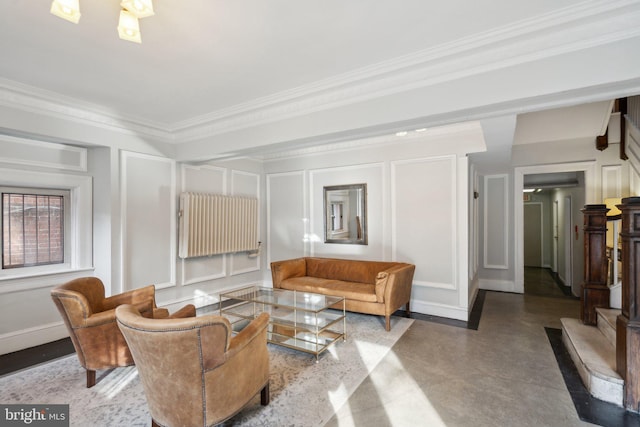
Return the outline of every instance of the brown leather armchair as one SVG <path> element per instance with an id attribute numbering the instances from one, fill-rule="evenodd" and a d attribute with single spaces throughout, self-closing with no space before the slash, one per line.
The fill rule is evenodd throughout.
<path id="1" fill-rule="evenodd" d="M 131 350 L 141 379 L 152 419 L 152 426 L 209 426 L 225 421 L 241 410 L 260 391 L 262 405 L 269 405 L 269 359 L 266 337 L 269 316 L 264 312 L 233 337 L 229 320 L 214 314 L 187 319 L 149 319 L 142 317 L 136 307 L 124 304 L 116 309 L 117 322 Z"/>
<path id="2" fill-rule="evenodd" d="M 122 304 L 134 304 L 145 317 L 164 318 L 170 317 L 167 309 L 157 307 L 155 301 L 155 286 L 151 285 L 105 298 L 105 290 L 102 281 L 95 277 L 85 277 L 72 280 L 51 290 L 51 296 L 63 319 L 67 328 L 81 365 L 86 369 L 88 388 L 96 384 L 96 370 L 134 365 L 134 360 L 116 323 L 115 312 L 116 307 Z M 195 307 L 190 304 L 175 312 L 171 317 L 195 317 Z"/>

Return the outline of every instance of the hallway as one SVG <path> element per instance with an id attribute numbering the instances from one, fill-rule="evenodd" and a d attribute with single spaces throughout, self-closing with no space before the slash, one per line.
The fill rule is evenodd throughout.
<path id="1" fill-rule="evenodd" d="M 571 295 L 571 288 L 558 283 L 554 280 L 552 271 L 546 268 L 532 267 L 524 267 L 524 284 L 525 294 L 530 295 L 553 297 L 565 297 L 578 298 Z"/>
<path id="2" fill-rule="evenodd" d="M 327 426 L 375 425 L 380 426 L 550 426 L 574 426 L 591 425 L 579 419 L 544 327 L 560 329 L 560 317 L 579 317 L 579 300 L 556 293 L 546 279 L 532 287 L 538 293 L 548 292 L 554 296 L 487 292 L 478 331 L 426 321 L 416 320 L 409 330 L 331 420 Z"/>

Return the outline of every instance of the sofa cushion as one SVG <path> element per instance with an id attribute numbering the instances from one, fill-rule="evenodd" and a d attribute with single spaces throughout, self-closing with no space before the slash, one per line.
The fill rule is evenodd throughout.
<path id="1" fill-rule="evenodd" d="M 306 276 L 318 277 L 326 279 L 342 280 L 350 282 L 365 283 L 375 285 L 378 272 L 385 270 L 398 264 L 393 262 L 384 262 L 334 259 L 330 258 L 315 258 L 311 257 L 306 259 Z"/>
<path id="2" fill-rule="evenodd" d="M 349 300 L 353 300 L 369 302 L 376 302 L 375 285 L 366 283 L 352 282 L 319 278 L 315 277 L 305 276 L 286 279 L 281 282 L 281 288 L 291 290 L 328 295 L 342 296 Z"/>

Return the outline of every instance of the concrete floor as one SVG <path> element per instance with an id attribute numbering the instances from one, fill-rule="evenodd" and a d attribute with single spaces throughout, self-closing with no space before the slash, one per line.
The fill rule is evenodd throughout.
<path id="1" fill-rule="evenodd" d="M 579 426 L 590 425 L 580 421 L 564 382 L 545 331 L 544 327 L 560 328 L 560 317 L 579 317 L 579 301 L 571 298 L 487 292 L 478 331 L 417 320 L 338 412 L 326 425 L 331 426 L 533 426 Z"/>

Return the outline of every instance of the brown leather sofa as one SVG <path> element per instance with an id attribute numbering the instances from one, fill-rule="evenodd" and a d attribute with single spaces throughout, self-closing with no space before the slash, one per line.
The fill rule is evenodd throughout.
<path id="1" fill-rule="evenodd" d="M 215 315 L 209 315 L 186 319 L 149 319 L 142 317 L 134 306 L 124 305 L 115 309 L 118 324 L 131 350 L 140 376 L 152 419 L 152 426 L 211 426 L 222 422 L 233 416 L 252 400 L 257 393 L 261 393 L 261 405 L 269 404 L 269 355 L 267 347 L 267 330 L 269 315 L 263 312 L 234 337 L 228 319 Z"/>
<path id="2" fill-rule="evenodd" d="M 408 316 L 410 313 L 410 298 L 415 265 L 397 262 L 386 262 L 308 257 L 272 262 L 271 267 L 274 288 L 293 290 L 345 297 L 346 310 L 357 312 L 385 316 L 385 329 L 390 331 L 390 316 L 398 309 L 404 305 Z"/>
<path id="3" fill-rule="evenodd" d="M 126 343 L 116 323 L 115 312 L 116 307 L 122 304 L 134 304 L 145 317 L 164 318 L 170 317 L 167 309 L 157 308 L 155 300 L 155 286 L 151 285 L 105 298 L 105 290 L 102 281 L 95 277 L 83 277 L 68 282 L 52 289 L 51 296 L 65 323 L 80 363 L 87 370 L 87 388 L 96 384 L 96 370 L 134 365 L 134 361 Z M 196 313 L 194 305 L 190 304 L 175 312 L 171 317 L 194 317 Z"/>

